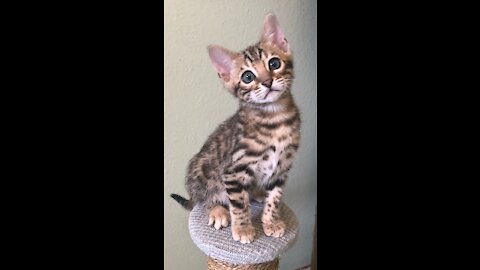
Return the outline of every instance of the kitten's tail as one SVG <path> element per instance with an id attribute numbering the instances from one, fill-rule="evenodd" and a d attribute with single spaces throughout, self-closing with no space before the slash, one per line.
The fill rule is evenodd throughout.
<path id="1" fill-rule="evenodd" d="M 184 208 L 188 210 L 192 210 L 194 205 L 193 204 L 193 200 L 188 200 L 180 195 L 174 194 L 169 195 L 175 200 Z"/>

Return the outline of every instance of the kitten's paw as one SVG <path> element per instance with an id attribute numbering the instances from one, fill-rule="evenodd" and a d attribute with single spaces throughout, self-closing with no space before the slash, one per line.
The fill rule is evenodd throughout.
<path id="1" fill-rule="evenodd" d="M 242 243 L 252 243 L 255 235 L 255 231 L 254 227 L 250 224 L 247 225 L 240 225 L 232 226 L 232 234 L 233 238 L 235 241 L 239 241 Z"/>
<path id="2" fill-rule="evenodd" d="M 280 220 L 277 221 L 273 223 L 263 223 L 263 228 L 265 235 L 270 236 L 278 237 L 282 237 L 283 236 L 285 232 L 286 226 L 284 222 Z"/>
<path id="3" fill-rule="evenodd" d="M 229 213 L 223 206 L 217 205 L 210 210 L 209 214 L 209 218 L 208 225 L 210 226 L 214 225 L 212 226 L 217 230 L 223 227 L 228 227 L 228 223 Z"/>

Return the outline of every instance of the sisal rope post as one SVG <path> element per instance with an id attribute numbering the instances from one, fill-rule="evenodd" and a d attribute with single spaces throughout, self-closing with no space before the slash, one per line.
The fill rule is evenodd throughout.
<path id="1" fill-rule="evenodd" d="M 241 265 L 233 264 L 217 260 L 213 258 L 209 257 L 208 260 L 208 270 L 278 270 L 279 263 L 279 259 L 278 258 L 270 262 L 255 264 L 245 264 Z"/>

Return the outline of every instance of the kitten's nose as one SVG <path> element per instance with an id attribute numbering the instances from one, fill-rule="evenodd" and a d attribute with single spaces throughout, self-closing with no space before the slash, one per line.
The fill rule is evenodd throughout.
<path id="1" fill-rule="evenodd" d="M 267 87 L 271 87 L 273 80 L 274 79 L 268 79 L 270 80 L 263 81 L 262 84 L 263 85 Z"/>

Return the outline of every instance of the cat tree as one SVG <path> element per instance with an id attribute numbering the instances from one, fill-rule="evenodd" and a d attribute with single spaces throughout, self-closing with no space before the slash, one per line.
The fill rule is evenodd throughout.
<path id="1" fill-rule="evenodd" d="M 219 230 L 207 225 L 208 221 L 208 216 L 202 206 L 198 205 L 191 211 L 189 219 L 189 229 L 192 240 L 198 247 L 203 252 L 208 256 L 208 270 L 271 270 L 278 269 L 279 259 L 295 242 L 298 234 L 298 221 L 292 210 L 286 204 L 280 203 L 281 215 L 286 225 L 285 235 L 279 238 L 266 236 L 263 231 L 261 219 L 263 204 L 255 202 L 251 203 L 252 222 L 256 232 L 253 243 L 243 244 L 237 241 L 233 240 L 230 226 Z"/>

